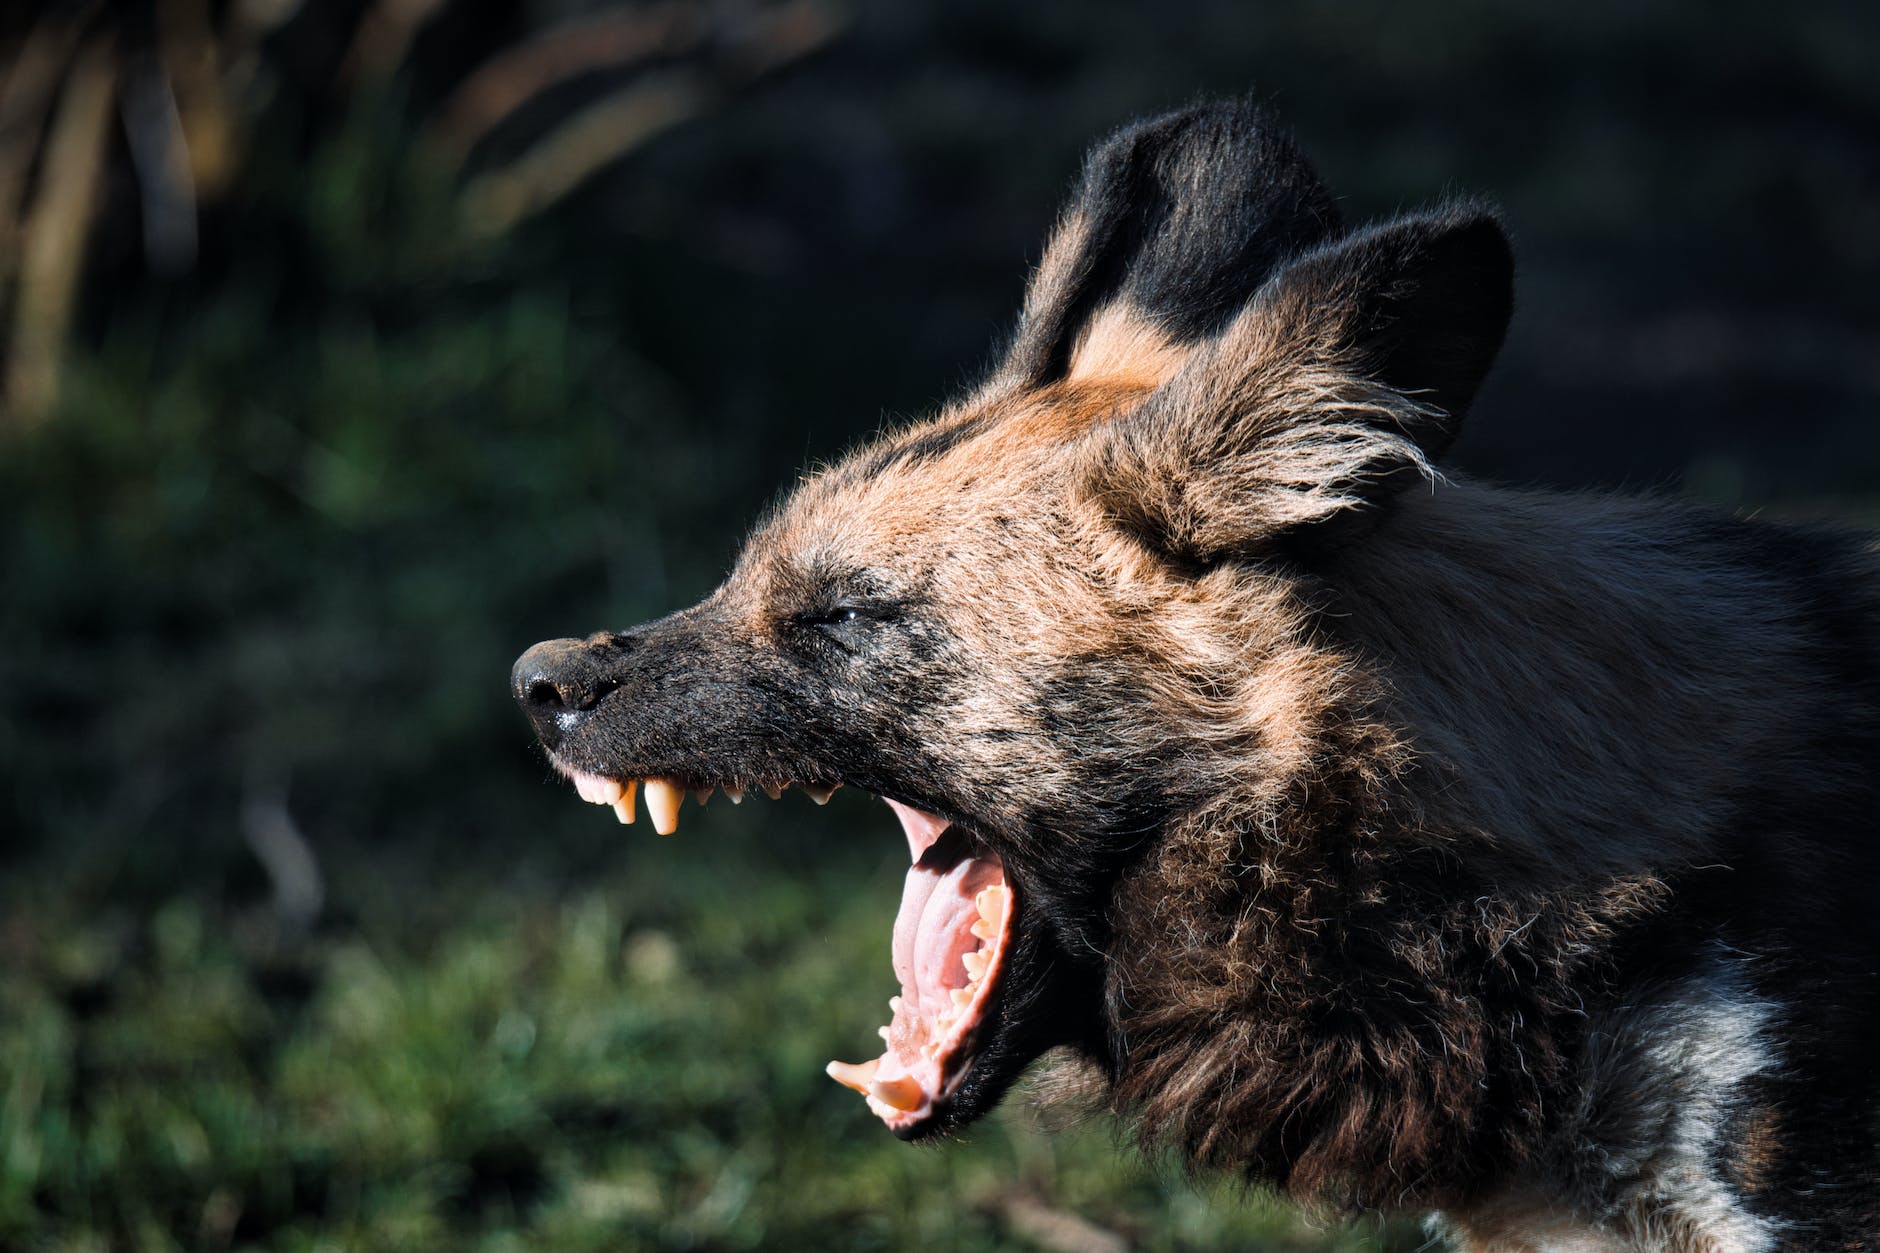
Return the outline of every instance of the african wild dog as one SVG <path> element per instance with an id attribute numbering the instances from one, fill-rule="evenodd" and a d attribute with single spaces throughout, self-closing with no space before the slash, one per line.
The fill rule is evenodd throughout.
<path id="1" fill-rule="evenodd" d="M 1436 1210 L 1466 1248 L 1870 1248 L 1880 1236 L 1880 1011 L 1874 767 L 1880 755 L 1880 586 L 1867 540 L 1718 516 L 1669 501 L 1510 491 L 1433 472 L 1498 350 L 1511 309 L 1511 251 L 1493 214 L 1469 202 L 1354 230 L 1292 144 L 1250 107 L 1195 107 L 1126 129 L 1096 147 L 1031 283 L 1014 337 L 987 381 L 932 420 L 887 435 L 805 482 L 754 534 L 726 582 L 701 604 L 632 630 L 536 645 L 512 678 L 557 768 L 630 821 L 640 780 L 656 827 L 671 830 L 684 790 L 859 786 L 890 802 L 913 856 L 891 949 L 902 987 L 879 1059 L 830 1069 L 905 1139 L 957 1128 L 986 1112 L 1046 1049 L 1081 1056 L 1146 1137 L 1336 1207 Z"/>

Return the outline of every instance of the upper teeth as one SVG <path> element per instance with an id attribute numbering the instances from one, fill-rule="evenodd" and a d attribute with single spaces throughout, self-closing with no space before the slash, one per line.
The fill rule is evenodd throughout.
<path id="1" fill-rule="evenodd" d="M 684 792 L 674 784 L 664 779 L 648 779 L 645 783 L 645 797 L 648 814 L 657 832 L 661 835 L 670 835 L 676 831 L 679 811 Z"/>
<path id="2" fill-rule="evenodd" d="M 622 824 L 635 822 L 637 794 L 643 783 L 647 812 L 656 831 L 663 836 L 676 832 L 680 807 L 686 793 L 676 782 L 661 778 L 622 781 L 582 771 L 573 771 L 571 777 L 581 798 L 591 803 L 611 806 Z M 803 789 L 817 804 L 825 804 L 840 785 L 822 785 L 802 784 Z M 777 799 L 790 783 L 759 783 L 772 799 Z M 735 803 L 742 800 L 744 789 L 742 785 L 725 785 L 723 790 Z M 698 804 L 703 805 L 714 789 L 708 786 L 693 792 Z"/>
<path id="3" fill-rule="evenodd" d="M 581 798 L 591 803 L 611 805 L 620 799 L 623 789 L 621 784 L 613 779 L 579 772 L 573 778 Z"/>

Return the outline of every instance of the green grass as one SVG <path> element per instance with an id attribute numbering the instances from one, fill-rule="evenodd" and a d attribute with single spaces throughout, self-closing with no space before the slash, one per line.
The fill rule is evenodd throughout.
<path id="1" fill-rule="evenodd" d="M 709 812 L 673 841 L 625 831 L 611 871 L 569 891 L 526 881 L 491 891 L 492 866 L 419 883 L 342 870 L 336 912 L 352 920 L 298 940 L 280 934 L 263 908 L 223 912 L 178 895 L 145 916 L 62 914 L 76 892 L 10 902 L 0 955 L 0 1248 L 293 1249 L 1081 1248 L 1096 1232 L 1145 1248 L 1411 1249 L 1421 1242 L 1412 1229 L 1320 1229 L 1228 1181 L 1199 1186 L 1129 1148 L 1106 1117 L 1064 1127 L 1017 1099 L 962 1140 L 935 1147 L 902 1145 L 820 1071 L 826 1059 L 869 1054 L 891 990 L 886 936 L 899 876 L 887 831 L 856 802 L 830 810 L 820 837 L 846 853 L 804 861 L 785 843 L 774 859 L 719 833 L 793 819 L 779 811 Z M 542 789 L 542 806 L 573 806 L 564 789 Z"/>

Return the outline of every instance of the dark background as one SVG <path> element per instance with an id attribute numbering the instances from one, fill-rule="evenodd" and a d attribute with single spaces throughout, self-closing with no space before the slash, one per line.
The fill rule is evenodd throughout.
<path id="1" fill-rule="evenodd" d="M 815 1070 L 871 1028 L 860 972 L 883 973 L 894 841 L 861 800 L 704 813 L 671 845 L 582 807 L 548 772 L 504 689 L 510 660 L 534 639 L 627 625 L 691 601 L 718 580 L 750 519 L 806 465 L 956 392 L 989 358 L 1086 144 L 1127 119 L 1219 93 L 1270 100 L 1358 221 L 1468 193 L 1500 204 L 1520 254 L 1519 313 L 1506 351 L 1451 464 L 1527 484 L 1684 492 L 1722 505 L 1857 522 L 1880 515 L 1880 18 L 1871 4 L 950 3 L 649 5 L 158 1 L 9 9 L 0 29 L 0 842 L 0 1244 L 166 1246 L 715 1246 L 848 1237 L 855 1243 L 1053 1244 L 1105 1235 L 1159 1247 L 1302 1238 L 1285 1217 L 1138 1166 L 1097 1131 L 1059 1142 L 1010 1115 L 980 1144 L 929 1155 L 895 1146 Z M 956 1188 L 922 1201 L 867 1182 L 885 1171 Z M 800 1165 L 833 1138 L 856 1156 Z M 592 1037 L 549 1027 L 599 1013 Z"/>

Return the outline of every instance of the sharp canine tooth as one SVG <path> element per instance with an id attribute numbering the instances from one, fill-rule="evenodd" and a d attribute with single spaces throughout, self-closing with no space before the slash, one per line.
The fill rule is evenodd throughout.
<path id="1" fill-rule="evenodd" d="M 880 1059 L 872 1059 L 863 1063 L 853 1064 L 832 1060 L 826 1067 L 826 1072 L 832 1079 L 857 1092 L 865 1095 L 869 1093 L 872 1080 Z"/>
<path id="2" fill-rule="evenodd" d="M 993 885 L 980 892 L 976 898 L 975 903 L 982 919 L 996 926 L 1003 920 L 1005 891 L 1001 886 Z"/>
<path id="3" fill-rule="evenodd" d="M 647 811 L 657 833 L 661 835 L 670 835 L 676 831 L 679 810 L 684 794 L 675 784 L 663 779 L 647 779 L 645 783 L 645 798 Z"/>
<path id="4" fill-rule="evenodd" d="M 826 805 L 836 789 L 833 785 L 829 786 L 804 784 L 801 789 L 818 805 Z"/>
<path id="5" fill-rule="evenodd" d="M 735 805 L 741 804 L 743 797 L 743 788 L 726 785 L 723 790 L 728 799 Z"/>
<path id="6" fill-rule="evenodd" d="M 983 979 L 986 972 L 989 960 L 988 956 L 980 952 L 974 951 L 962 954 L 962 962 L 970 980 L 977 981 Z"/>
<path id="7" fill-rule="evenodd" d="M 991 940 L 997 935 L 997 926 L 981 917 L 971 928 L 971 934 L 982 940 Z"/>
<path id="8" fill-rule="evenodd" d="M 869 1093 L 886 1105 L 903 1112 L 908 1112 L 918 1108 L 922 1101 L 923 1095 L 919 1082 L 910 1075 L 891 1080 L 872 1080 L 869 1085 Z"/>

